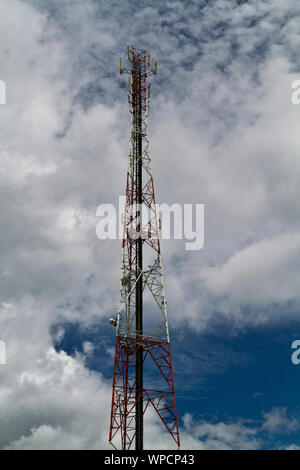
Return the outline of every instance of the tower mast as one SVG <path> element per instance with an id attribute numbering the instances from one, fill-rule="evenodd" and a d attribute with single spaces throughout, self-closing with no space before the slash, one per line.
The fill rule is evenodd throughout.
<path id="1" fill-rule="evenodd" d="M 157 64 L 145 50 L 140 50 L 130 46 L 128 50 L 128 67 L 124 69 L 122 58 L 120 62 L 120 72 L 129 74 L 129 104 L 131 116 L 129 163 L 127 175 L 126 196 L 124 219 L 119 306 L 116 318 L 111 318 L 109 322 L 116 327 L 116 342 L 109 441 L 115 447 L 119 446 L 124 450 L 130 449 L 135 441 L 135 450 L 144 450 L 144 416 L 148 406 L 152 405 L 179 448 L 180 446 L 168 326 L 161 257 L 159 234 L 149 147 L 147 122 L 150 106 L 151 85 L 147 85 L 147 77 L 157 74 Z M 159 390 L 145 384 L 144 365 L 151 362 L 152 368 L 159 371 Z M 143 298 L 146 292 L 150 294 L 145 302 Z M 152 380 L 150 372 L 150 385 Z"/>

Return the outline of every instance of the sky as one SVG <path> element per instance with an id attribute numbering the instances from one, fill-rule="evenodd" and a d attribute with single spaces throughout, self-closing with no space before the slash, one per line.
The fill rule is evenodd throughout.
<path id="1" fill-rule="evenodd" d="M 202 251 L 186 251 L 184 240 L 162 240 L 162 253 L 182 449 L 300 449 L 300 408 L 299 403 L 300 367 L 291 362 L 293 340 L 300 339 L 300 166 L 299 107 L 291 102 L 292 82 L 300 78 L 300 6 L 298 0 L 188 0 L 184 1 L 72 0 L 2 0 L 0 6 L 0 79 L 6 83 L 6 105 L 0 105 L 0 262 L 0 340 L 6 343 L 7 365 L 0 365 L 0 449 L 108 449 L 108 437 L 115 334 L 107 319 L 117 310 L 121 248 L 120 240 L 98 240 L 96 208 L 103 203 L 116 203 L 125 190 L 130 121 L 126 78 L 119 75 L 119 57 L 125 58 L 128 44 L 147 50 L 158 60 L 158 76 L 152 80 L 152 108 L 149 123 L 151 153 L 157 203 L 205 204 L 205 239 Z M 172 448 L 172 444 L 153 412 L 147 418 L 145 441 L 147 449 Z"/>

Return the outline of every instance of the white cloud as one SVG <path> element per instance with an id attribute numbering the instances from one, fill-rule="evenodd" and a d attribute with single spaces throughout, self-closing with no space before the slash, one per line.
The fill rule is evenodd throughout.
<path id="1" fill-rule="evenodd" d="M 285 60 L 273 58 L 265 63 L 259 87 L 252 90 L 248 83 L 248 92 L 242 95 L 226 86 L 229 102 L 232 96 L 243 98 L 247 109 L 233 105 L 233 109 L 241 118 L 241 122 L 224 136 L 219 143 L 211 147 L 200 128 L 198 134 L 180 120 L 180 106 L 178 113 L 174 112 L 169 122 L 164 121 L 156 130 L 154 154 L 159 156 L 154 166 L 160 177 L 160 190 L 166 200 L 205 202 L 205 245 L 202 251 L 191 256 L 183 251 L 183 246 L 178 243 L 163 244 L 164 254 L 175 260 L 168 269 L 166 284 L 170 308 L 182 317 L 181 303 L 186 303 L 185 313 L 193 325 L 197 324 L 199 329 L 204 329 L 216 313 L 237 324 L 255 324 L 286 318 L 298 310 L 299 304 L 298 286 L 299 230 L 299 206 L 297 202 L 300 183 L 299 178 L 299 141 L 296 128 L 299 124 L 298 109 L 290 103 L 290 86 L 293 75 L 288 70 L 288 65 Z M 167 183 L 170 179 L 181 183 L 172 187 Z M 291 309 L 288 313 L 285 307 L 288 302 Z"/>
<path id="2" fill-rule="evenodd" d="M 1 368 L 0 417 L 1 421 L 0 434 L 0 448 L 72 448 L 106 448 L 109 419 L 106 411 L 110 405 L 111 393 L 110 384 L 100 375 L 86 369 L 82 358 L 78 355 L 73 358 L 62 351 L 57 353 L 52 346 L 52 340 L 49 330 L 49 320 L 51 313 L 46 306 L 29 299 L 16 306 L 2 309 L 0 319 L 1 333 L 5 338 L 7 349 L 7 365 Z"/>
<path id="3" fill-rule="evenodd" d="M 300 424 L 299 420 L 293 417 L 291 418 L 288 416 L 286 408 L 275 408 L 269 412 L 263 414 L 264 418 L 262 429 L 271 433 L 276 433 L 287 434 L 295 431 L 300 428 Z"/>
<path id="4" fill-rule="evenodd" d="M 300 450 L 300 446 L 296 445 L 297 444 L 292 444 L 288 446 L 284 449 L 282 450 Z"/>
<path id="5" fill-rule="evenodd" d="M 297 203 L 299 154 L 297 107 L 291 105 L 289 93 L 292 76 L 287 59 L 278 58 L 271 46 L 265 62 L 246 62 L 243 54 L 235 59 L 230 49 L 230 27 L 224 29 L 225 38 L 210 37 L 201 56 L 191 57 L 194 65 L 182 83 L 185 39 L 181 39 L 180 57 L 173 58 L 178 67 L 175 74 L 182 85 L 181 101 L 162 98 L 158 82 L 152 124 L 153 163 L 158 202 L 205 202 L 205 249 L 192 256 L 183 251 L 183 243 L 163 243 L 164 264 L 168 272 L 166 283 L 171 310 L 177 301 L 180 319 L 198 318 L 199 325 L 205 327 L 217 305 L 220 312 L 230 318 L 228 300 L 219 303 L 215 297 L 222 293 L 236 304 L 235 311 L 248 302 L 260 309 L 260 302 L 268 303 L 275 291 L 279 302 L 296 300 L 294 268 L 289 265 L 289 244 L 281 267 L 278 255 L 266 265 L 255 268 L 255 260 L 251 258 L 252 274 L 247 263 L 253 254 L 261 258 L 259 252 L 269 240 L 284 240 L 285 232 L 287 245 L 298 228 L 299 207 Z M 8 301 L 15 296 L 21 298 L 27 291 L 65 306 L 66 318 L 78 319 L 77 310 L 84 294 L 89 304 L 84 318 L 88 321 L 114 308 L 117 285 L 120 245 L 116 242 L 100 242 L 95 235 L 96 220 L 95 209 L 100 202 L 109 202 L 124 192 L 126 164 L 128 117 L 117 99 L 112 107 L 100 103 L 85 112 L 80 106 L 74 106 L 73 98 L 86 82 L 82 75 L 77 75 L 77 60 L 84 57 L 88 72 L 87 50 L 92 47 L 91 32 L 98 9 L 91 2 L 84 10 L 86 21 L 78 22 L 78 16 L 63 1 L 55 6 L 64 12 L 59 17 L 57 8 L 47 17 L 15 0 L 15 8 L 20 20 L 14 28 L 14 41 L 10 40 L 7 47 L 14 48 L 14 55 L 10 55 L 8 82 L 11 94 L 10 104 L 4 110 L 2 182 L 2 200 L 7 201 L 0 215 L 5 229 L 2 242 L 4 271 L 1 282 Z M 228 2 L 218 2 L 204 8 L 203 25 L 207 31 L 222 18 L 226 24 L 234 23 L 249 40 L 249 18 L 262 16 L 267 10 L 258 3 L 236 7 L 233 16 Z M 191 10 L 197 10 L 196 4 L 186 11 L 179 5 L 166 5 L 166 26 L 160 26 L 162 35 L 170 35 L 172 29 L 189 30 L 192 37 L 198 33 Z M 26 38 L 26 47 L 17 39 L 25 34 L 23 21 L 34 12 L 34 24 Z M 77 29 L 84 42 L 74 44 L 74 37 L 63 35 L 62 22 L 68 22 L 70 31 Z M 159 5 L 139 12 L 150 20 L 149 26 L 158 25 L 155 13 Z M 277 19 L 272 10 L 263 20 L 276 29 Z M 256 42 L 269 36 L 258 21 Z M 113 18 L 99 31 L 105 35 L 116 27 Z M 99 55 L 112 47 L 111 41 L 102 39 Z M 216 70 L 216 64 L 229 60 L 226 74 Z M 191 301 L 186 317 L 182 317 L 182 305 L 188 297 Z M 280 4 L 284 15 L 295 5 L 290 1 L 288 6 Z M 278 277 L 271 276 L 271 266 L 277 261 Z M 13 131 L 13 116 L 18 116 L 19 132 Z M 251 72 L 255 70 L 259 72 L 259 82 L 253 81 Z M 165 57 L 162 69 L 164 75 L 170 66 Z M 215 57 L 210 48 L 218 49 L 223 58 Z M 84 293 L 81 287 L 87 279 L 92 279 Z M 20 80 L 20 76 L 30 76 L 28 83 Z M 10 15 L 4 22 L 10 24 L 15 16 Z M 190 52 L 197 55 L 198 48 L 193 46 Z M 117 92 L 107 87 L 106 95 Z M 240 277 L 235 284 L 234 269 Z M 288 41 L 295 40 L 291 31 Z M 276 248 L 273 242 L 268 251 Z M 152 30 L 151 41 L 156 41 Z M 256 46 L 246 41 L 252 49 Z M 15 57 L 22 57 L 21 64 Z"/>
<path id="6" fill-rule="evenodd" d="M 184 418 L 185 431 L 182 438 L 186 437 L 189 447 L 187 448 L 196 449 L 225 450 L 236 449 L 245 450 L 250 449 L 254 450 L 260 448 L 260 442 L 256 435 L 258 430 L 246 426 L 240 422 L 229 424 L 221 422 L 216 424 L 206 423 L 207 422 L 193 423 L 192 415 L 186 414 Z"/>
<path id="7" fill-rule="evenodd" d="M 88 342 L 90 341 L 85 341 L 83 344 L 83 350 L 84 354 L 86 354 L 88 356 L 92 356 L 95 348 L 93 344 L 94 343 Z"/>
<path id="8" fill-rule="evenodd" d="M 213 294 L 229 296 L 245 305 L 266 305 L 278 302 L 284 302 L 293 299 L 299 300 L 299 291 L 298 286 L 300 281 L 298 268 L 300 252 L 300 235 L 298 232 L 281 234 L 276 237 L 262 240 L 248 246 L 235 253 L 222 266 L 208 267 L 204 267 L 201 271 L 201 276 L 205 281 L 206 286 Z"/>

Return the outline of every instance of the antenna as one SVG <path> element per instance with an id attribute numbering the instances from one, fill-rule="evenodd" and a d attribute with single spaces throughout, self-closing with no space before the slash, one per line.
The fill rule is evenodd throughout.
<path id="1" fill-rule="evenodd" d="M 119 305 L 116 317 L 111 317 L 109 321 L 116 329 L 116 342 L 109 441 L 115 448 L 120 442 L 123 450 L 131 449 L 134 443 L 136 450 L 144 450 L 144 415 L 148 407 L 153 407 L 167 430 L 179 448 L 180 444 L 176 406 L 168 324 L 159 234 L 160 223 L 157 216 L 149 146 L 147 117 L 149 110 L 149 100 L 151 93 L 151 86 L 149 82 L 147 100 L 147 80 L 150 75 L 157 74 L 157 64 L 146 51 L 137 49 L 132 46 L 128 50 L 129 65 L 121 70 L 129 75 L 129 93 L 128 98 L 131 116 L 130 147 L 126 187 L 126 199 L 124 217 Z M 144 373 L 149 368 L 158 371 L 159 381 L 154 385 L 148 375 Z M 143 297 L 145 292 L 149 293 L 152 302 L 147 303 L 147 311 L 144 311 Z M 147 214 L 146 221 L 142 214 Z"/>

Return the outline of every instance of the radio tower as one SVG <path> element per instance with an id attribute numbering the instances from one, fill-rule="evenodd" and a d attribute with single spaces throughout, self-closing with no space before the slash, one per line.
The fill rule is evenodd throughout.
<path id="1" fill-rule="evenodd" d="M 121 274 L 119 306 L 116 318 L 111 318 L 110 323 L 116 327 L 116 339 L 109 441 L 114 447 L 126 450 L 131 449 L 135 440 L 135 450 L 143 450 L 144 413 L 151 404 L 179 449 L 180 445 L 169 336 L 159 237 L 159 229 L 155 204 L 154 188 L 149 150 L 148 129 L 147 119 L 149 114 L 151 85 L 147 85 L 147 77 L 157 74 L 157 64 L 145 50 L 140 50 L 130 46 L 128 50 L 128 67 L 124 69 L 122 58 L 120 62 L 120 74 L 129 73 L 129 93 L 128 97 L 131 116 L 131 123 L 129 161 L 127 176 L 126 195 L 122 249 Z M 150 386 L 146 382 L 143 369 L 147 370 Z"/>

